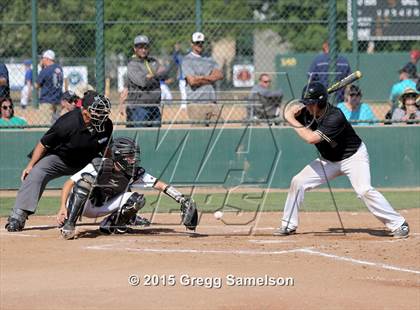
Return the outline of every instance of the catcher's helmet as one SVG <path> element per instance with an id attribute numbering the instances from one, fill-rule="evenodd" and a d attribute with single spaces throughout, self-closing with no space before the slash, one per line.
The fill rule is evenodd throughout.
<path id="1" fill-rule="evenodd" d="M 301 101 L 304 105 L 316 104 L 320 107 L 324 107 L 327 104 L 328 96 L 327 90 L 323 84 L 319 82 L 311 82 L 305 86 L 302 92 L 302 96 Z"/>
<path id="2" fill-rule="evenodd" d="M 131 175 L 136 167 L 140 162 L 140 148 L 133 139 L 126 137 L 118 137 L 113 140 L 111 147 L 112 154 L 112 158 L 127 174 Z"/>
<path id="3" fill-rule="evenodd" d="M 82 105 L 90 114 L 91 118 L 91 124 L 97 132 L 104 132 L 104 123 L 108 118 L 111 111 L 111 105 L 110 100 L 106 97 L 94 91 L 89 91 L 84 94 Z"/>

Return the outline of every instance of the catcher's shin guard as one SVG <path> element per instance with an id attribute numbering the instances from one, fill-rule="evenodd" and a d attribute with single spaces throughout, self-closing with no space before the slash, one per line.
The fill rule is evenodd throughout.
<path id="1" fill-rule="evenodd" d="M 144 195 L 134 192 L 123 206 L 104 219 L 100 224 L 100 231 L 105 234 L 118 233 L 123 233 L 127 232 L 128 228 L 127 226 L 140 209 L 145 205 L 145 199 Z"/>
<path id="2" fill-rule="evenodd" d="M 76 222 L 78 218 L 83 212 L 83 208 L 88 198 L 94 182 L 94 177 L 87 173 L 83 173 L 81 179 L 76 182 L 68 199 L 67 204 L 67 218 L 61 230 L 62 236 L 66 239 L 72 239 L 75 234 L 75 230 Z"/>

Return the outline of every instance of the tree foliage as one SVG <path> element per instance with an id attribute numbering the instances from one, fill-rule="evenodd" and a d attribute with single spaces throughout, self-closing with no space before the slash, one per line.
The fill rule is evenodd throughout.
<path id="1" fill-rule="evenodd" d="M 327 38 L 328 1 L 317 0 L 202 0 L 201 21 L 199 25 L 211 42 L 227 36 L 234 37 L 237 43 L 238 55 L 252 55 L 253 34 L 256 29 L 270 29 L 278 33 L 284 42 L 288 42 L 294 52 L 315 51 L 320 49 L 321 42 Z M 197 30 L 195 0 L 179 0 L 175 1 L 165 0 L 105 0 L 105 50 L 108 55 L 122 54 L 128 56 L 132 53 L 132 43 L 135 36 L 141 33 L 149 36 L 153 43 L 154 53 L 168 53 L 176 42 L 184 43 L 184 48 L 188 47 L 191 33 Z M 38 31 L 37 35 L 38 53 L 45 49 L 52 48 L 60 57 L 87 58 L 95 56 L 95 0 L 38 0 Z M 0 58 L 12 57 L 21 58 L 31 57 L 31 0 L 7 0 L 0 3 L 0 30 L 2 34 Z M 337 40 L 340 51 L 351 51 L 351 42 L 347 40 L 346 28 L 347 10 L 347 1 L 341 0 L 337 2 Z M 385 51 L 407 50 L 417 42 L 379 42 Z"/>

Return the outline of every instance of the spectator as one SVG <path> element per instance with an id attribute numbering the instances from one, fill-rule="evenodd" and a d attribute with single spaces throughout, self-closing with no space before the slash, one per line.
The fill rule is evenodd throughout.
<path id="1" fill-rule="evenodd" d="M 9 77 L 8 70 L 5 64 L 4 63 L 0 63 L 0 97 L 10 97 Z"/>
<path id="2" fill-rule="evenodd" d="M 25 68 L 25 72 L 24 85 L 21 91 L 21 98 L 20 102 L 21 108 L 25 109 L 27 106 L 31 98 L 32 86 L 32 64 L 31 60 L 25 60 L 24 62 Z"/>
<path id="3" fill-rule="evenodd" d="M 308 73 L 310 81 L 318 81 L 328 88 L 329 84 L 329 64 L 330 60 L 329 51 L 329 47 L 328 42 L 324 42 L 322 46 L 322 53 L 316 56 L 309 68 Z M 342 55 L 338 55 L 336 66 L 336 73 L 330 73 L 335 75 L 334 81 L 338 81 L 349 75 L 351 72 L 351 68 L 349 63 L 347 59 Z M 342 89 L 338 91 L 337 90 L 335 98 L 336 102 L 340 102 L 344 101 L 344 90 Z"/>
<path id="4" fill-rule="evenodd" d="M 126 127 L 160 127 L 161 113 L 159 108 L 161 97 L 160 80 L 165 78 L 165 71 L 155 58 L 149 56 L 150 42 L 148 37 L 144 35 L 140 35 L 134 38 L 134 54 L 127 66 L 127 73 L 124 80 L 125 87 L 120 96 L 120 113 L 122 110 L 122 105 L 127 101 L 126 110 L 127 122 L 133 122 L 152 121 L 156 123 L 149 124 L 129 123 Z"/>
<path id="5" fill-rule="evenodd" d="M 373 112 L 368 104 L 361 102 L 362 94 L 361 90 L 358 86 L 354 85 L 348 85 L 345 90 L 345 101 L 338 104 L 337 106 L 343 113 L 348 121 L 364 120 L 365 121 L 375 121 L 377 120 Z M 350 122 L 354 125 L 372 125 L 375 123 L 357 122 Z"/>
<path id="6" fill-rule="evenodd" d="M 406 66 L 409 76 L 409 78 L 413 80 L 415 82 L 417 82 L 418 78 L 417 71 L 417 63 L 420 58 L 420 50 L 412 50 L 410 53 L 410 61 L 406 64 L 405 68 Z"/>
<path id="7" fill-rule="evenodd" d="M 392 121 L 403 121 L 409 124 L 414 124 L 413 120 L 420 120 L 420 113 L 419 109 L 420 105 L 420 98 L 419 94 L 416 90 L 411 88 L 407 88 L 400 97 L 401 107 L 394 110 L 392 117 Z"/>
<path id="8" fill-rule="evenodd" d="M 63 72 L 62 67 L 55 63 L 55 55 L 54 51 L 50 50 L 46 50 L 42 55 L 41 64 L 42 69 L 39 74 L 35 86 L 36 88 L 40 89 L 40 96 L 39 100 L 41 104 L 41 108 L 42 110 L 49 105 L 51 109 L 51 123 L 53 124 L 59 118 L 61 110 L 61 102 L 63 83 Z"/>
<path id="9" fill-rule="evenodd" d="M 179 88 L 181 100 L 181 107 L 185 108 L 186 106 L 186 101 L 187 97 L 186 90 L 186 84 L 185 77 L 182 70 L 183 53 L 181 49 L 181 45 L 178 41 L 174 46 L 173 55 L 172 53 L 173 59 L 173 60 L 178 69 L 177 76 L 179 83 Z"/>
<path id="10" fill-rule="evenodd" d="M 398 106 L 398 100 L 400 96 L 404 91 L 406 88 L 416 89 L 416 83 L 411 79 L 410 78 L 410 69 L 408 65 L 405 65 L 404 67 L 399 70 L 399 82 L 394 84 L 392 87 L 389 99 L 392 107 L 390 112 L 388 113 L 392 115 L 393 110 Z"/>
<path id="11" fill-rule="evenodd" d="M 65 93 L 64 91 L 62 98 L 61 97 L 61 102 L 63 114 L 64 114 L 73 110 L 78 107 L 76 105 L 80 99 L 73 91 L 66 91 Z"/>
<path id="12" fill-rule="evenodd" d="M 85 93 L 89 91 L 95 91 L 94 87 L 89 84 L 85 83 L 80 83 L 82 84 L 77 85 L 74 90 L 75 95 L 79 98 L 76 102 L 76 107 L 80 108 L 82 105 L 82 100 L 84 96 Z"/>
<path id="13" fill-rule="evenodd" d="M 27 123 L 25 119 L 18 117 L 14 116 L 14 110 L 13 103 L 11 99 L 12 98 L 2 97 L 0 100 L 1 108 L 1 112 L 0 127 L 19 126 L 23 126 L 27 125 Z"/>
<path id="14" fill-rule="evenodd" d="M 258 106 L 248 106 L 248 119 L 256 118 L 257 119 L 268 119 L 275 118 L 280 116 L 280 106 L 283 95 L 282 90 L 275 91 L 271 91 L 270 88 L 272 80 L 269 74 L 263 72 L 259 77 L 259 83 L 251 89 L 251 93 L 249 98 L 251 101 L 250 103 L 254 105 L 257 104 L 261 104 Z"/>
<path id="15" fill-rule="evenodd" d="M 182 72 L 184 73 L 187 84 L 187 100 L 190 105 L 187 111 L 189 118 L 194 121 L 208 121 L 218 118 L 221 110 L 217 105 L 216 99 L 216 95 L 214 87 L 215 82 L 223 79 L 223 75 L 217 63 L 210 57 L 203 57 L 202 54 L 204 49 L 205 37 L 203 33 L 199 32 L 195 32 L 192 36 L 192 51 L 184 57 L 182 64 Z M 206 126 L 210 125 L 206 122 Z"/>
<path id="16" fill-rule="evenodd" d="M 174 82 L 174 78 L 169 76 L 167 76 L 166 77 L 160 80 L 161 96 L 161 100 L 165 103 L 170 103 L 172 102 L 173 98 L 169 85 L 173 83 Z M 175 66 L 170 64 L 168 60 L 166 60 L 164 64 L 166 69 L 165 70 L 168 74 L 169 75 L 169 72 L 174 70 L 171 69 Z"/>

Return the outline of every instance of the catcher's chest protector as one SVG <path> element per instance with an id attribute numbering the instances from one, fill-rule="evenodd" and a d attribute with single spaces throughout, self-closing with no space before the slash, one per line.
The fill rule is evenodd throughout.
<path id="1" fill-rule="evenodd" d="M 95 185 L 91 197 L 94 201 L 94 205 L 97 206 L 101 205 L 107 200 L 123 193 L 127 191 L 129 183 L 131 178 L 121 171 L 115 171 L 114 167 L 114 163 L 112 159 L 104 159 L 101 163 L 95 160 L 92 162 L 98 174 L 96 180 Z"/>

